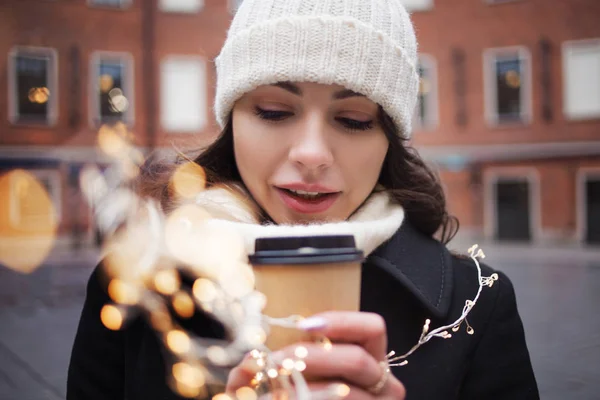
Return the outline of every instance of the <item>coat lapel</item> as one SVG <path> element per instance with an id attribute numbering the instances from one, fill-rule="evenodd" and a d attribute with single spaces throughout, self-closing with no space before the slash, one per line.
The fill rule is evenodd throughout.
<path id="1" fill-rule="evenodd" d="M 374 266 L 382 269 L 417 298 L 434 317 L 442 318 L 447 315 L 450 305 L 453 282 L 452 269 L 452 260 L 450 252 L 440 242 L 417 231 L 406 219 L 399 230 L 393 235 L 391 239 L 382 245 L 371 254 L 366 261 L 367 267 Z"/>

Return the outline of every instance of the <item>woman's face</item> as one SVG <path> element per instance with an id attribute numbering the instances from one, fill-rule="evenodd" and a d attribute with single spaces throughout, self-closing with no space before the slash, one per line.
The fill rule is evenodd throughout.
<path id="1" fill-rule="evenodd" d="M 320 221 L 339 221 L 347 219 L 368 197 L 376 185 L 388 147 L 388 142 L 384 132 L 378 121 L 378 106 L 367 98 L 338 85 L 327 85 L 312 83 L 285 83 L 260 87 L 248 93 L 237 102 L 233 110 L 233 129 L 235 157 L 242 180 L 256 201 L 277 224 L 293 224 Z"/>

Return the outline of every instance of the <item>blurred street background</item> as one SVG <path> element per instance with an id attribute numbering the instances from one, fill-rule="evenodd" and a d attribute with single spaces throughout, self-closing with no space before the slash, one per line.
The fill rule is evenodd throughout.
<path id="1" fill-rule="evenodd" d="M 600 0 L 403 0 L 412 14 L 419 40 L 420 98 L 412 144 L 437 169 L 444 185 L 451 213 L 459 218 L 462 227 L 450 247 L 465 252 L 474 242 L 482 245 L 490 265 L 507 273 L 514 283 L 542 399 L 597 399 L 600 395 L 600 314 L 596 308 L 600 303 Z M 141 153 L 170 158 L 176 148 L 201 148 L 219 133 L 211 111 L 215 84 L 214 60 L 223 44 L 229 22 L 243 0 L 0 0 L 0 400 L 64 399 L 68 361 L 88 278 L 99 257 L 97 228 L 79 187 L 79 173 L 88 162 L 105 170 L 108 164 L 106 132 L 118 132 L 134 142 Z"/>

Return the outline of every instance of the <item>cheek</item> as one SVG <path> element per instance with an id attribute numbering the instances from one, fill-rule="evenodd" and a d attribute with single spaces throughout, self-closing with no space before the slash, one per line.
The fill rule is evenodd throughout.
<path id="1" fill-rule="evenodd" d="M 267 183 L 273 172 L 274 166 L 275 150 L 272 145 L 273 141 L 264 137 L 265 133 L 254 123 L 246 113 L 234 113 L 233 124 L 233 136 L 235 160 L 239 171 L 245 185 L 252 191 L 257 190 L 260 185 Z"/>
<path id="2" fill-rule="evenodd" d="M 389 145 L 387 139 L 383 133 L 379 136 L 373 137 L 368 140 L 353 147 L 353 151 L 346 156 L 346 164 L 350 167 L 346 170 L 351 171 L 352 179 L 356 182 L 363 182 L 366 184 L 374 186 L 379 177 L 381 170 Z"/>

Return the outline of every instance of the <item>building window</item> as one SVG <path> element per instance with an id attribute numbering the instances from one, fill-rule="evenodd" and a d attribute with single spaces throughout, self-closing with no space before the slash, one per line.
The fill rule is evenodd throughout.
<path id="1" fill-rule="evenodd" d="M 228 0 L 229 9 L 232 14 L 235 14 L 241 5 L 243 1 L 244 0 Z"/>
<path id="2" fill-rule="evenodd" d="M 104 7 L 119 8 L 124 8 L 130 5 L 131 1 L 132 0 L 88 0 L 88 4 L 94 6 Z"/>
<path id="3" fill-rule="evenodd" d="M 401 2 L 409 12 L 419 11 L 423 11 L 432 9 L 434 5 L 434 0 L 401 0 Z"/>
<path id="4" fill-rule="evenodd" d="M 10 175 L 10 206 L 10 216 L 12 225 L 24 229 L 37 229 L 54 226 L 60 221 L 62 204 L 60 172 L 56 170 L 15 170 Z"/>
<path id="5" fill-rule="evenodd" d="M 56 122 L 58 103 L 57 83 L 58 75 L 57 55 L 55 49 L 41 48 L 17 48 L 12 51 L 9 58 L 9 110 L 9 120 L 14 123 L 34 123 L 51 125 Z"/>
<path id="6" fill-rule="evenodd" d="M 437 71 L 435 59 L 427 55 L 419 55 L 418 71 L 420 79 L 415 127 L 425 129 L 431 129 L 435 127 L 438 121 L 437 88 Z"/>
<path id="7" fill-rule="evenodd" d="M 596 118 L 600 117 L 600 39 L 595 40 L 573 41 L 564 43 L 563 48 L 564 88 L 564 112 L 567 117 L 571 119 L 579 119 Z"/>
<path id="8" fill-rule="evenodd" d="M 518 123 L 528 123 L 531 117 L 531 87 L 530 56 L 528 51 L 523 48 L 514 48 L 512 49 L 499 49 L 489 50 L 484 53 L 486 94 L 486 111 L 488 122 L 495 125 Z"/>
<path id="9" fill-rule="evenodd" d="M 91 112 L 90 114 L 92 126 L 120 121 L 131 124 L 133 120 L 133 62 L 130 55 L 122 53 L 109 53 L 99 52 L 92 55 L 91 76 L 92 82 L 90 94 Z"/>
<path id="10" fill-rule="evenodd" d="M 206 76 L 206 64 L 203 59 L 191 56 L 170 56 L 163 60 L 161 66 L 161 124 L 164 129 L 171 132 L 197 132 L 203 129 L 207 123 Z"/>
<path id="11" fill-rule="evenodd" d="M 204 5 L 204 0 L 160 0 L 159 5 L 160 9 L 165 12 L 186 13 L 195 13 L 200 12 Z"/>

